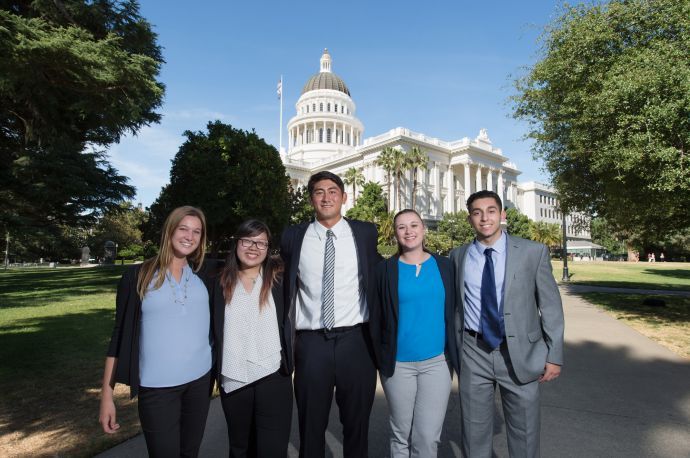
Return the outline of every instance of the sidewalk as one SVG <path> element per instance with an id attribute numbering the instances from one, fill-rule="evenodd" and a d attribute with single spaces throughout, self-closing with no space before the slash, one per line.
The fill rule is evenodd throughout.
<path id="1" fill-rule="evenodd" d="M 561 287 L 566 323 L 566 348 L 564 369 L 561 378 L 542 387 L 542 457 L 623 457 L 638 456 L 671 457 L 690 456 L 690 360 L 684 359 L 640 334 L 569 292 Z M 218 399 L 212 403 L 201 453 L 201 457 L 225 457 L 228 453 L 225 423 Z M 372 458 L 388 456 L 387 408 L 383 393 L 379 386 L 371 418 L 369 451 Z M 460 429 L 457 386 L 454 382 L 438 454 L 439 458 L 459 457 Z M 117 457 L 146 457 L 145 441 L 140 435 L 100 455 L 104 458 Z M 342 457 L 341 433 L 335 405 L 332 410 L 327 437 L 327 457 Z M 494 447 L 497 457 L 508 457 L 502 414 L 497 404 L 495 426 Z M 288 457 L 297 457 L 298 441 L 295 414 Z"/>

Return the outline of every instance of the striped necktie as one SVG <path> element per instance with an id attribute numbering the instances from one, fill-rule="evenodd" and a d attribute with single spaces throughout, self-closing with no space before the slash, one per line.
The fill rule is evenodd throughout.
<path id="1" fill-rule="evenodd" d="M 334 275 L 335 251 L 333 239 L 334 235 L 333 231 L 329 229 L 326 233 L 327 237 L 325 246 L 324 259 L 323 280 L 322 303 L 322 318 L 324 328 L 328 330 L 332 329 L 335 323 L 334 308 Z"/>

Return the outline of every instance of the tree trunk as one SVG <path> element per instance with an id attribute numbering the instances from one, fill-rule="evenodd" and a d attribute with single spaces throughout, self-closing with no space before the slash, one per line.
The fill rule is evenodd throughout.
<path id="1" fill-rule="evenodd" d="M 639 262 L 639 252 L 635 249 L 633 245 L 629 243 L 626 243 L 627 253 L 627 258 L 628 262 Z"/>

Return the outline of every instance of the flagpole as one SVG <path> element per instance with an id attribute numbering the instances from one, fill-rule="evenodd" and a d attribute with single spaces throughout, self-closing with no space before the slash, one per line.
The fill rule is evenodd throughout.
<path id="1" fill-rule="evenodd" d="M 282 134 L 283 112 L 283 103 L 282 90 L 283 78 L 281 74 L 279 86 L 280 88 L 279 99 L 280 97 L 280 120 L 279 133 L 280 131 L 279 138 L 279 154 L 282 155 L 283 153 L 282 138 Z"/>

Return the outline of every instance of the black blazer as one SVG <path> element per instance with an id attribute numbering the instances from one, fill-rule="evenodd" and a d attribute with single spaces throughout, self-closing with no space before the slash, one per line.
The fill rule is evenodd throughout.
<path id="1" fill-rule="evenodd" d="M 286 339 L 291 360 L 293 358 L 295 326 L 295 312 L 296 298 L 299 286 L 297 276 L 301 249 L 305 234 L 311 223 L 301 223 L 301 224 L 288 227 L 282 234 L 280 249 L 280 254 L 284 262 L 285 269 L 284 276 L 284 296 L 287 312 L 285 316 Z M 345 219 L 352 231 L 355 242 L 358 260 L 360 280 L 360 289 L 365 295 L 371 317 L 372 307 L 376 302 L 375 297 L 375 267 L 382 259 L 377 250 L 378 235 L 376 226 L 372 223 L 355 220 Z M 377 339 L 376 335 L 371 335 L 373 342 Z M 372 326 L 368 326 L 372 334 Z"/>
<path id="2" fill-rule="evenodd" d="M 384 376 L 389 377 L 393 375 L 395 367 L 397 351 L 397 340 L 399 309 L 398 288 L 398 264 L 399 256 L 395 255 L 378 265 L 376 270 L 377 296 L 378 301 L 377 313 L 371 316 L 370 326 L 378 328 L 379 340 L 374 343 L 378 348 L 377 353 L 380 359 L 379 364 L 380 373 Z M 449 367 L 455 366 L 457 359 L 457 349 L 455 344 L 454 323 L 454 313 L 455 307 L 453 273 L 452 264 L 448 258 L 432 254 L 437 263 L 445 291 L 445 317 L 446 337 L 445 349 L 446 357 Z"/>
<path id="3" fill-rule="evenodd" d="M 114 369 L 114 379 L 116 383 L 122 383 L 130 386 L 130 395 L 133 399 L 139 392 L 139 344 L 141 316 L 141 301 L 137 293 L 137 281 L 141 268 L 141 263 L 129 267 L 124 272 L 118 285 L 116 299 L 116 314 L 114 326 L 107 352 L 107 356 L 116 358 L 116 363 Z M 209 293 L 210 299 L 213 286 L 212 274 L 215 270 L 215 261 L 206 260 L 196 274 L 204 283 Z M 209 341 L 213 350 L 211 329 L 209 327 Z M 209 305 L 211 318 L 213 313 L 211 299 Z"/>
<path id="4" fill-rule="evenodd" d="M 218 277 L 214 283 L 213 288 L 213 309 L 212 322 L 216 358 L 215 359 L 215 374 L 219 389 L 221 389 L 221 376 L 223 352 L 224 325 L 226 302 Z M 280 372 L 285 375 L 290 375 L 293 370 L 293 365 L 292 360 L 288 358 L 288 353 L 286 344 L 284 324 L 285 322 L 285 309 L 283 299 L 283 287 L 282 282 L 277 282 L 272 289 L 272 296 L 275 304 L 281 347 L 281 363 Z"/>

